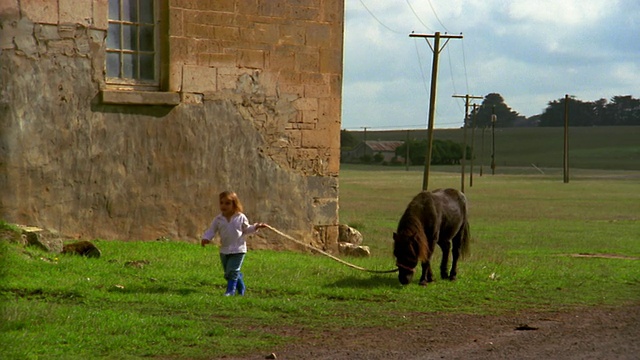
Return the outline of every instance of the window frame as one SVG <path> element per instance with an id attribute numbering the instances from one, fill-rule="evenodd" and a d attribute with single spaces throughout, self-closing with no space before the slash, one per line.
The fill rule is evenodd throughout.
<path id="1" fill-rule="evenodd" d="M 153 27 L 153 74 L 154 80 L 148 80 L 140 79 L 140 67 L 138 64 L 138 69 L 137 78 L 113 77 L 107 76 L 108 57 L 110 53 L 116 53 L 120 55 L 118 61 L 119 69 L 119 73 L 122 74 L 123 68 L 122 54 L 130 54 L 137 56 L 145 52 L 140 49 L 140 35 L 136 33 L 135 40 L 135 49 L 124 49 L 123 35 L 124 31 L 122 25 L 134 25 L 136 29 L 140 28 L 141 24 L 150 24 L 140 21 L 140 5 L 139 0 L 128 0 L 135 3 L 137 19 L 123 20 L 121 15 L 126 0 L 109 0 L 108 5 L 110 9 L 112 1 L 117 1 L 119 9 L 118 19 L 112 19 L 109 10 L 107 17 L 109 27 L 113 24 L 120 24 L 119 35 L 119 48 L 112 48 L 108 47 L 109 39 L 109 31 L 107 30 L 104 67 L 105 83 L 108 89 L 152 91 L 159 91 L 165 88 L 163 65 L 166 52 L 161 35 L 167 32 L 163 28 L 167 22 L 162 20 L 166 11 L 163 11 L 166 0 L 151 0 L 153 7 L 153 17 L 152 21 Z"/>

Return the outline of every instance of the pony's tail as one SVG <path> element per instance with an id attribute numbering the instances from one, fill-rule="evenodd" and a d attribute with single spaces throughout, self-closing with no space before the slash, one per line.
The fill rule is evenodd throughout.
<path id="1" fill-rule="evenodd" d="M 471 236 L 470 231 L 469 222 L 465 219 L 463 226 L 460 230 L 460 257 L 463 259 L 467 257 L 470 253 L 470 248 Z"/>

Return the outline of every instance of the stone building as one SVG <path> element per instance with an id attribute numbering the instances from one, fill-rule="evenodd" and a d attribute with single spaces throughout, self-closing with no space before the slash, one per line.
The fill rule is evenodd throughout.
<path id="1" fill-rule="evenodd" d="M 197 239 L 218 211 L 218 193 L 226 189 L 238 192 L 250 221 L 263 221 L 299 239 L 336 251 L 338 232 L 338 189 L 344 0 L 135 0 L 3 0 L 0 6 L 0 218 L 6 221 L 42 227 L 74 237 L 147 241 L 161 237 L 185 240 Z M 265 231 L 253 244 L 276 248 L 289 246 Z"/>
<path id="2" fill-rule="evenodd" d="M 404 163 L 404 157 L 396 155 L 396 149 L 405 143 L 402 141 L 378 141 L 368 140 L 360 143 L 351 150 L 342 152 L 341 157 L 342 162 L 347 163 L 357 163 L 362 162 L 363 156 L 367 156 L 372 160 L 376 154 L 380 154 L 382 162 L 389 163 L 395 162 Z"/>

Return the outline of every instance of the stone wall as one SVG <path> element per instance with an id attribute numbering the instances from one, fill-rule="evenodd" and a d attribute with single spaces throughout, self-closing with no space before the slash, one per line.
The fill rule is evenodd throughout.
<path id="1" fill-rule="evenodd" d="M 339 145 L 342 63 L 343 1 L 316 0 L 294 1 L 222 0 L 218 1 L 162 0 L 156 2 L 166 16 L 165 56 L 166 81 L 161 92 L 125 91 L 105 85 L 105 55 L 108 1 L 37 0 L 4 0 L 0 5 L 0 202 L 0 219 L 45 228 L 76 237 L 130 240 L 147 240 L 162 237 L 189 240 L 197 239 L 218 211 L 217 194 L 226 189 L 237 191 L 245 206 L 245 212 L 252 221 L 263 221 L 291 235 L 319 245 L 328 250 L 337 252 Z M 253 239 L 254 247 L 288 248 L 292 246 L 264 231 L 261 237 Z"/>

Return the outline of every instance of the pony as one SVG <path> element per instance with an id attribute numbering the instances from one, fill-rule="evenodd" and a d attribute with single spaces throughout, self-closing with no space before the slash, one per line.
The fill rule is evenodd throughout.
<path id="1" fill-rule="evenodd" d="M 397 231 L 393 233 L 394 245 L 393 255 L 394 254 L 399 273 L 398 277 L 401 285 L 410 284 L 419 261 L 422 265 L 422 272 L 419 284 L 425 286 L 434 280 L 430 262 L 437 242 L 442 251 L 442 260 L 440 266 L 440 274 L 442 279 L 456 280 L 458 259 L 463 258 L 469 253 L 470 233 L 467 212 L 467 201 L 465 196 L 461 191 L 450 189 L 438 189 L 430 192 L 423 191 L 416 195 L 408 205 L 398 224 Z M 450 251 L 452 252 L 451 272 L 448 271 L 448 263 Z"/>

